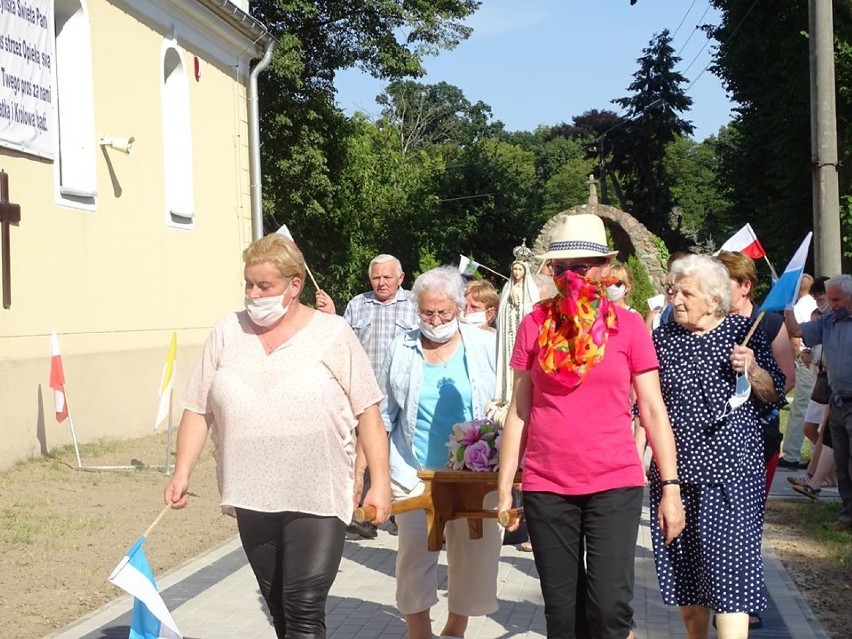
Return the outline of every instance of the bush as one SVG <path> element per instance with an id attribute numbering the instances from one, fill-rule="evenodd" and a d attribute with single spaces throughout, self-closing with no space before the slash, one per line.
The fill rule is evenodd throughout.
<path id="1" fill-rule="evenodd" d="M 648 309 L 647 304 L 647 299 L 657 294 L 657 292 L 651 282 L 644 266 L 639 259 L 635 255 L 631 255 L 627 261 L 626 266 L 631 275 L 632 283 L 632 289 L 628 297 L 628 304 L 639 312 L 644 316 Z"/>

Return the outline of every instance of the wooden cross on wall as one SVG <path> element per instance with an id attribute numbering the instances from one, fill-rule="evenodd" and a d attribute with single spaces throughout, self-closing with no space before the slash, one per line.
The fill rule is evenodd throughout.
<path id="1" fill-rule="evenodd" d="M 21 217 L 20 205 L 9 201 L 8 173 L 0 169 L 0 226 L 2 226 L 2 244 L 0 248 L 2 252 L 2 294 L 3 308 L 7 309 L 11 308 L 11 274 L 10 269 L 11 265 L 10 248 L 10 224 L 19 224 Z"/>

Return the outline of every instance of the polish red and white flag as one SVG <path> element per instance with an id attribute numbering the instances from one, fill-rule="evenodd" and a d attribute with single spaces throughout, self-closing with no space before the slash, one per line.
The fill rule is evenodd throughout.
<path id="1" fill-rule="evenodd" d="M 66 399 L 64 386 L 65 382 L 64 373 L 58 337 L 55 328 L 51 336 L 51 344 L 50 348 L 51 354 L 50 381 L 50 386 L 54 392 L 55 411 L 57 421 L 61 423 L 68 417 L 68 408 Z"/>
<path id="2" fill-rule="evenodd" d="M 752 228 L 749 223 L 747 223 L 721 246 L 720 250 L 735 252 L 739 252 L 753 259 L 759 259 L 765 257 L 766 253 Z"/>

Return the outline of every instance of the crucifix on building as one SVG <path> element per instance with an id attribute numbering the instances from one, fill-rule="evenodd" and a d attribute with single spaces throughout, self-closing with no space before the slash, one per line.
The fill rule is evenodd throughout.
<path id="1" fill-rule="evenodd" d="M 19 224 L 21 217 L 20 205 L 9 201 L 8 174 L 0 169 L 0 227 L 2 227 L 2 244 L 0 244 L 0 253 L 2 253 L 2 294 L 3 308 L 7 309 L 11 308 L 11 274 L 10 237 L 10 224 Z"/>

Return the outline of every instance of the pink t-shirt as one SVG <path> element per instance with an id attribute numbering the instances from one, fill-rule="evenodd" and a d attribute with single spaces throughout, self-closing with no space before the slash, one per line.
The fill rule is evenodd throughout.
<path id="1" fill-rule="evenodd" d="M 337 517 L 349 524 L 352 515 L 353 473 L 355 450 L 353 432 L 358 417 L 363 411 L 383 398 L 366 354 L 348 324 L 338 316 L 315 312 L 305 327 L 268 356 L 244 311 L 227 315 L 214 326 L 184 395 L 184 408 L 205 415 L 211 426 L 223 510 L 236 507 L 265 512 L 291 511 Z"/>
<path id="2" fill-rule="evenodd" d="M 630 393 L 633 375 L 659 368 L 654 348 L 641 315 L 616 307 L 618 330 L 610 332 L 604 356 L 577 388 L 569 390 L 544 373 L 537 360 L 539 331 L 545 313 L 538 307 L 521 322 L 510 364 L 514 370 L 531 371 L 532 399 L 522 477 L 523 490 L 572 495 L 583 495 L 616 488 L 644 485 L 644 472 L 633 439 Z"/>

